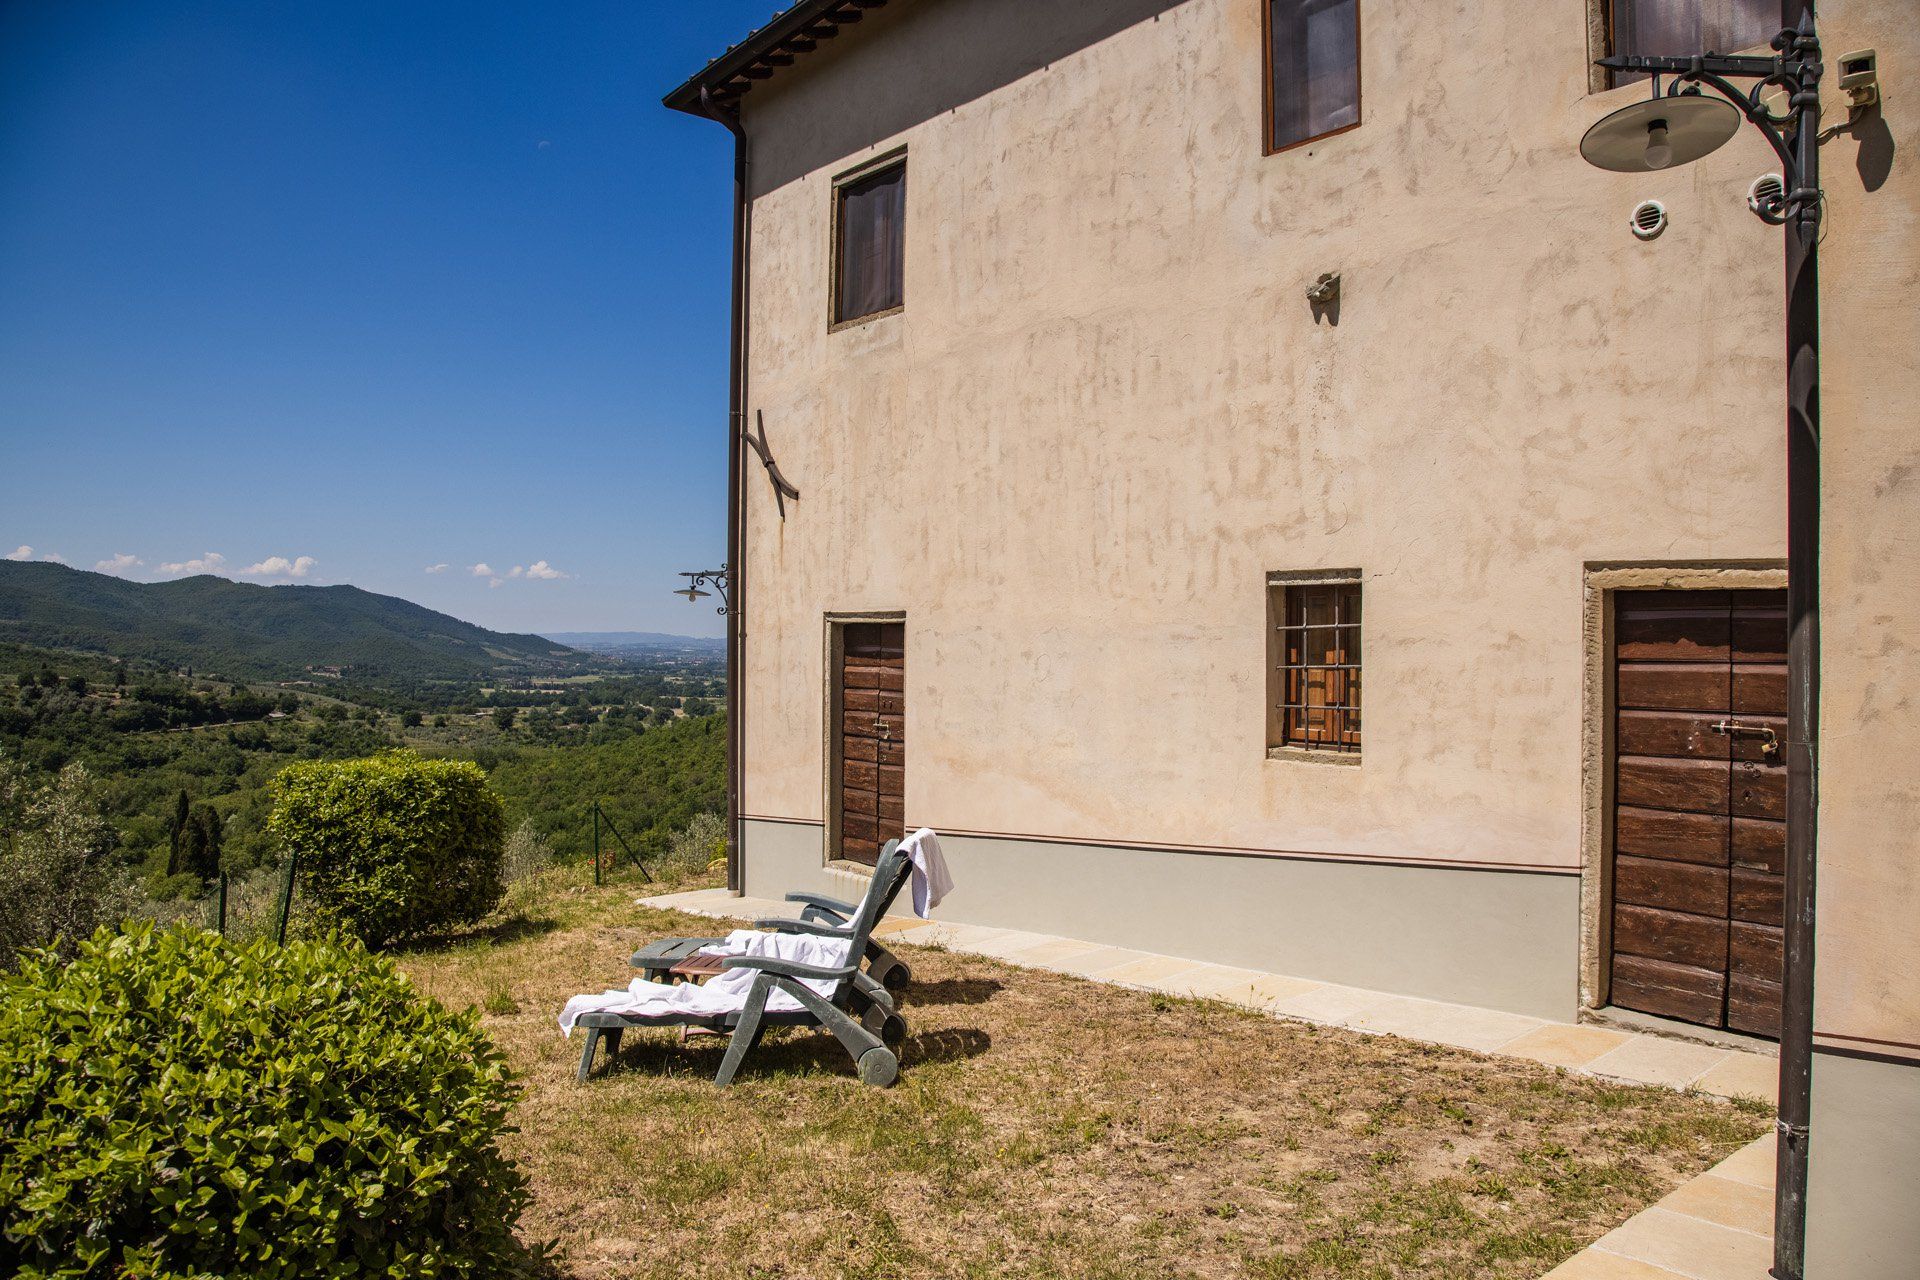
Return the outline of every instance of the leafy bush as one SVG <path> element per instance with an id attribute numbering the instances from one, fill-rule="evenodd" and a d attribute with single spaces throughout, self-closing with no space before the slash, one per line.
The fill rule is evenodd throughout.
<path id="1" fill-rule="evenodd" d="M 132 926 L 127 933 L 97 932 L 69 965 L 40 951 L 0 985 L 0 1264 L 0 1271 L 21 1276 L 252 1277 L 256 1280 L 387 1275 L 450 1277 L 508 1274 L 521 1264 L 512 1229 L 526 1201 L 525 1179 L 496 1146 L 516 1090 L 472 1011 L 453 1013 L 418 995 L 390 963 L 350 942 L 235 945 L 205 931 Z"/>
<path id="2" fill-rule="evenodd" d="M 298 862 L 298 885 L 321 928 L 340 928 L 373 946 L 481 920 L 501 899 L 504 817 L 500 800 L 487 788 L 485 775 L 475 764 L 396 751 L 358 760 L 288 765 L 274 780 L 268 830 Z"/>
<path id="3" fill-rule="evenodd" d="M 530 878 L 551 864 L 554 854 L 550 843 L 530 819 L 523 819 L 506 839 L 502 879 L 510 885 Z"/>
<path id="4" fill-rule="evenodd" d="M 694 816 L 684 828 L 670 839 L 666 855 L 659 862 L 655 872 L 663 879 L 672 880 L 697 878 L 706 874 L 717 860 L 724 866 L 727 833 L 725 820 L 718 814 L 702 813 Z"/>
<path id="5" fill-rule="evenodd" d="M 133 901 L 129 887 L 108 861 L 116 842 L 112 827 L 102 818 L 88 773 L 82 766 L 70 765 L 50 782 L 0 757 L 0 968 L 8 967 L 16 954 L 29 948 L 56 946 L 68 951 L 103 922 L 114 921 Z"/>

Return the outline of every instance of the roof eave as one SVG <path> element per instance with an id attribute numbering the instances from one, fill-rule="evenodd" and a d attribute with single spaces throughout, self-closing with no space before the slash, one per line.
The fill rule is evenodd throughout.
<path id="1" fill-rule="evenodd" d="M 791 64 L 838 34 L 843 27 L 859 22 L 867 11 L 883 7 L 889 0 L 799 0 L 662 98 L 668 108 L 704 117 L 708 115 L 702 104 L 703 89 L 720 107 L 735 107 L 756 81 L 768 79 L 780 68 Z"/>

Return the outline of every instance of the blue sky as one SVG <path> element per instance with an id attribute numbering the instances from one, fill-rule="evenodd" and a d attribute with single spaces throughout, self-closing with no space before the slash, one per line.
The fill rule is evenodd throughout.
<path id="1" fill-rule="evenodd" d="M 216 554 L 218 571 L 250 581 L 352 582 L 505 630 L 718 630 L 717 616 L 669 595 L 677 573 L 724 559 L 725 313 L 731 142 L 722 128 L 662 109 L 660 95 L 767 17 L 774 1 L 497 3 L 176 3 L 0 4 L 0 550 L 153 580 L 192 571 Z"/>

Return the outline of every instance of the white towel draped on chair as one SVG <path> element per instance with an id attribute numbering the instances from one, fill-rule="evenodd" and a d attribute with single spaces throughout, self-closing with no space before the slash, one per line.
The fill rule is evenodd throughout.
<path id="1" fill-rule="evenodd" d="M 937 833 L 923 826 L 904 840 L 901 847 L 912 863 L 911 881 L 912 903 L 915 915 L 923 919 L 930 918 L 930 913 L 954 887 Z"/>
<path id="2" fill-rule="evenodd" d="M 703 985 L 691 983 L 656 983 L 639 977 L 626 987 L 575 996 L 567 1002 L 558 1019 L 562 1032 L 569 1036 L 579 1016 L 591 1012 L 608 1012 L 641 1016 L 678 1015 L 706 1016 L 731 1012 L 742 1008 L 759 971 L 748 967 L 722 971 Z M 844 940 L 742 929 L 732 931 L 722 943 L 702 949 L 702 954 L 766 956 L 825 968 L 847 964 L 848 943 Z M 797 1000 L 777 988 L 769 993 L 766 1008 L 769 1012 L 791 1012 L 802 1008 Z M 831 997 L 833 982 L 805 978 L 804 985 L 824 997 Z"/>

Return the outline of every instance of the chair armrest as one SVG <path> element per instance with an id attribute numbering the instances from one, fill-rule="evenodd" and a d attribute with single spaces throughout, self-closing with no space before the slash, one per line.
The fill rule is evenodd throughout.
<path id="1" fill-rule="evenodd" d="M 726 970 L 745 968 L 758 970 L 771 975 L 818 980 L 838 980 L 847 978 L 859 970 L 857 963 L 839 967 L 816 966 L 772 957 L 752 956 L 729 956 L 723 958 L 722 968 Z"/>
<path id="2" fill-rule="evenodd" d="M 781 933 L 802 934 L 832 938 L 846 938 L 851 936 L 850 926 L 828 924 L 800 919 L 777 917 L 753 921 L 753 928 Z"/>
<path id="3" fill-rule="evenodd" d="M 843 917 L 850 918 L 858 912 L 857 905 L 822 895 L 806 892 L 790 892 L 784 895 L 784 900 L 830 910 Z"/>

